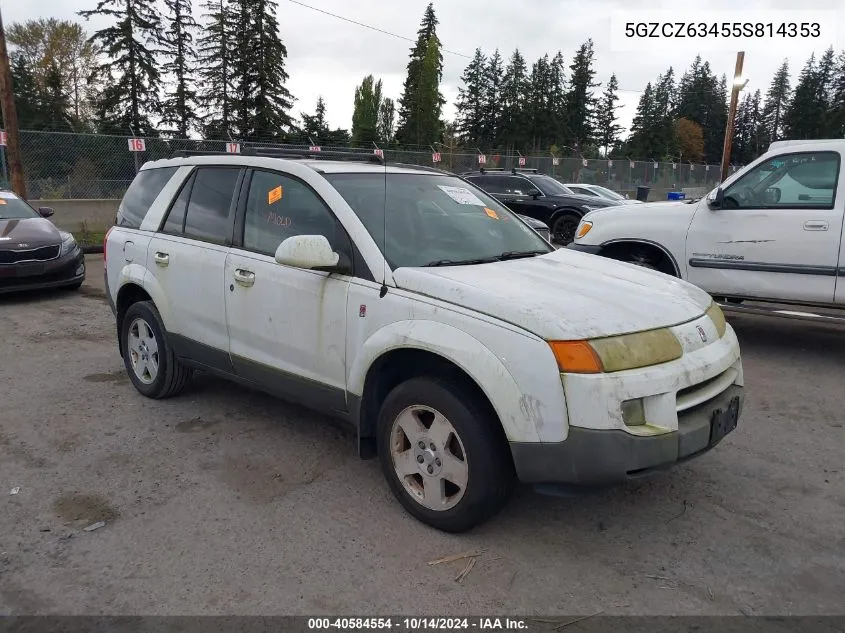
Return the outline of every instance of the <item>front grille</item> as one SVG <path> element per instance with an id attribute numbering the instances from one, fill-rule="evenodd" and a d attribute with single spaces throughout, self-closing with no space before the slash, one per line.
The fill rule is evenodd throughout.
<path id="1" fill-rule="evenodd" d="M 676 397 L 676 411 L 679 413 L 695 407 L 716 397 L 725 391 L 733 384 L 739 374 L 735 368 L 732 367 L 719 374 L 702 382 L 683 389 L 678 391 Z"/>
<path id="2" fill-rule="evenodd" d="M 32 261 L 48 261 L 57 258 L 60 252 L 61 245 L 52 245 L 32 249 L 18 250 L 0 250 L 0 264 L 11 264 Z"/>

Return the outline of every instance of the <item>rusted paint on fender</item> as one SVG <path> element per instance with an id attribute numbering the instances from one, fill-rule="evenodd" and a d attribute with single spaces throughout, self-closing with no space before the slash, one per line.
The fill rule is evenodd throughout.
<path id="1" fill-rule="evenodd" d="M 523 442 L 541 442 L 538 430 L 544 423 L 543 412 L 546 407 L 538 397 L 524 394 L 511 374 L 495 354 L 474 337 L 452 326 L 428 320 L 406 320 L 391 323 L 372 334 L 365 342 L 351 367 L 348 382 L 348 389 L 352 394 L 362 395 L 367 371 L 377 358 L 391 350 L 413 348 L 428 351 L 448 359 L 472 377 L 492 403 L 509 440 Z"/>

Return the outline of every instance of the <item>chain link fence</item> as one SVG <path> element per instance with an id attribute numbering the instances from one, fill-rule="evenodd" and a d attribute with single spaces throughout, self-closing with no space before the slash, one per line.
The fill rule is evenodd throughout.
<path id="1" fill-rule="evenodd" d="M 217 140 L 145 138 L 142 152 L 131 152 L 132 138 L 124 136 L 35 131 L 21 131 L 21 145 L 29 199 L 120 199 L 139 168 L 145 162 L 169 157 L 179 150 L 226 152 L 228 141 Z M 686 191 L 688 196 L 703 195 L 719 183 L 719 166 L 684 162 L 675 163 L 566 157 L 554 158 L 551 154 L 519 156 L 491 151 L 485 155 L 485 168 L 510 169 L 519 167 L 532 168 L 555 177 L 562 182 L 598 184 L 634 198 L 638 186 L 647 186 L 653 191 L 649 199 L 665 199 L 667 191 Z M 425 166 L 434 166 L 459 174 L 480 168 L 479 153 L 465 149 L 440 149 L 440 163 L 435 163 L 432 150 L 383 149 L 386 161 Z M 249 142 L 247 146 L 308 150 L 309 146 Z M 373 153 L 373 148 L 325 147 L 321 150 Z"/>

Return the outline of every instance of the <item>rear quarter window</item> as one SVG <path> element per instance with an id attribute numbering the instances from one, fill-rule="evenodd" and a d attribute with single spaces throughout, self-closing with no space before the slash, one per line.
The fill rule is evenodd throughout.
<path id="1" fill-rule="evenodd" d="M 120 204 L 115 222 L 117 226 L 129 228 L 139 228 L 150 207 L 173 175 L 177 172 L 177 167 L 165 167 L 142 170 L 138 173 L 129 187 Z"/>

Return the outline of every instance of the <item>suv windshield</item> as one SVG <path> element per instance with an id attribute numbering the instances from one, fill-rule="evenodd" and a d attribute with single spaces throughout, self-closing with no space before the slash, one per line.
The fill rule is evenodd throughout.
<path id="1" fill-rule="evenodd" d="M 29 205 L 14 194 L 6 191 L 0 191 L 0 220 L 34 218 L 41 217 Z"/>
<path id="2" fill-rule="evenodd" d="M 529 177 L 530 181 L 535 184 L 544 195 L 572 195 L 573 192 L 552 177 L 544 175 L 535 175 Z"/>
<path id="3" fill-rule="evenodd" d="M 552 252 L 553 248 L 511 212 L 481 190 L 456 177 L 436 174 L 346 173 L 324 175 L 359 217 L 393 269 L 402 267 L 483 263 Z"/>

